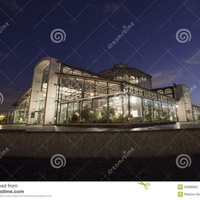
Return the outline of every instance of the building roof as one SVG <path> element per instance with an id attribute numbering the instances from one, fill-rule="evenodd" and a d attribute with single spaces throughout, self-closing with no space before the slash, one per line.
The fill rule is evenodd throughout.
<path id="1" fill-rule="evenodd" d="M 135 70 L 140 72 L 152 78 L 153 77 L 149 74 L 148 74 L 141 70 L 133 67 L 129 67 L 128 64 L 126 64 L 119 62 L 121 63 L 118 63 L 112 66 L 114 67 L 110 68 L 109 68 L 98 73 L 100 74 L 107 71 L 119 69 L 119 68 L 129 70 Z"/>
<path id="2" fill-rule="evenodd" d="M 30 87 L 26 92 L 21 95 L 12 105 L 13 106 L 18 106 L 16 105 L 23 101 L 26 97 L 30 95 L 31 89 Z"/>
<path id="3" fill-rule="evenodd" d="M 65 63 L 61 61 L 58 61 L 62 63 L 62 65 L 65 65 L 66 67 L 70 67 L 80 71 L 88 73 L 96 76 L 99 77 L 109 79 L 107 77 L 103 76 L 98 73 L 93 72 L 91 71 L 78 66 L 73 65 L 68 63 Z"/>

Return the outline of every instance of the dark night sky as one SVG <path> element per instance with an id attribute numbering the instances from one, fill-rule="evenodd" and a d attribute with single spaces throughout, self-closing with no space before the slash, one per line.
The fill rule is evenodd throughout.
<path id="1" fill-rule="evenodd" d="M 131 66 L 145 71 L 153 76 L 153 86 L 157 87 L 183 83 L 191 89 L 196 84 L 196 88 L 191 94 L 193 104 L 200 105 L 199 99 L 200 94 L 200 1 L 198 0 L 129 0 L 124 1 L 106 0 L 69 0 L 65 1 L 55 0 L 33 0 L 0 0 L 0 92 L 4 97 L 4 102 L 0 106 L 0 111 L 5 110 L 25 91 L 31 86 L 34 65 L 42 58 L 46 56 L 50 56 L 74 65 L 97 72 L 111 67 L 117 62 L 124 62 Z M 51 39 L 50 35 L 53 30 L 58 28 L 63 29 L 66 35 L 66 40 L 59 43 L 54 43 Z M 123 27 L 131 24 L 132 21 L 135 25 L 109 50 L 108 45 L 123 31 Z M 187 38 L 183 39 L 183 43 L 179 42 L 176 33 L 181 29 L 187 29 L 191 35 Z"/>

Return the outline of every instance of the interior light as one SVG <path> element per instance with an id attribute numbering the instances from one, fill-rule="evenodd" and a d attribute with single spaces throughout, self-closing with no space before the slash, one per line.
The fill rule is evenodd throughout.
<path id="1" fill-rule="evenodd" d="M 131 99 L 131 103 L 136 103 L 137 102 L 137 98 L 135 96 L 131 96 L 130 101 Z"/>

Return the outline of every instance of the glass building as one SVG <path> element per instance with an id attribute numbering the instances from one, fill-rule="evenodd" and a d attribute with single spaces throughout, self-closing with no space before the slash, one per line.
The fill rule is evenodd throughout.
<path id="1" fill-rule="evenodd" d="M 14 104 L 15 107 L 13 123 L 41 124 L 45 125 L 50 124 L 90 123 L 134 123 L 157 122 L 163 122 L 178 121 L 178 116 L 177 112 L 178 106 L 178 100 L 172 95 L 162 93 L 158 90 L 152 90 L 151 76 L 137 69 L 121 63 L 115 65 L 111 68 L 98 73 L 96 73 L 71 65 L 63 63 L 53 58 L 46 57 L 38 62 L 35 67 L 32 83 L 32 87 L 21 96 Z"/>

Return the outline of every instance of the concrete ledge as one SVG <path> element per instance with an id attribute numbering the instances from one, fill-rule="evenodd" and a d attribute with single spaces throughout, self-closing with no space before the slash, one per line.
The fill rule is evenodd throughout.
<path id="1" fill-rule="evenodd" d="M 137 123 L 93 123 L 95 124 L 90 123 L 86 124 L 88 123 L 74 123 L 64 124 L 60 124 L 60 126 L 73 127 L 84 127 L 88 128 L 92 127 L 99 128 L 124 128 L 122 127 L 130 128 L 147 127 L 159 125 L 165 125 L 176 124 L 176 122 L 171 122 L 173 121 L 167 122 L 163 122 L 159 121 L 161 122 L 153 122 Z M 59 124 L 58 125 L 59 127 Z"/>
<path id="2" fill-rule="evenodd" d="M 74 133 L 45 132 L 14 132 L 0 133 L 1 140 L 0 141 L 0 152 L 7 148 L 10 150 L 3 156 L 10 157 L 48 158 L 55 154 L 62 154 L 67 158 L 80 158 L 103 157 L 108 157 L 113 158 L 122 157 L 124 151 L 128 152 L 132 148 L 135 150 L 128 156 L 135 158 L 153 157 L 174 156 L 181 154 L 196 155 L 200 155 L 200 130 L 166 130 L 131 132 L 122 131 L 116 132 L 92 132 L 80 133 L 72 132 Z"/>

